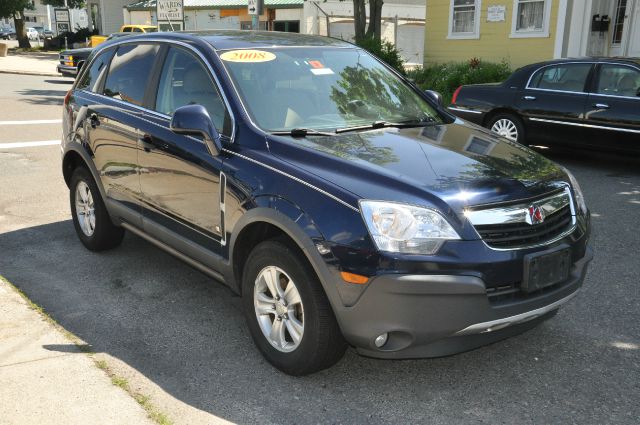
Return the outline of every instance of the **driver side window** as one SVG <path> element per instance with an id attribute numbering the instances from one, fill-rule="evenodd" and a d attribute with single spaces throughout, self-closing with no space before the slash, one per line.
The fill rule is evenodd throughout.
<path id="1" fill-rule="evenodd" d="M 203 63 L 192 54 L 184 49 L 176 47 L 171 47 L 165 61 L 160 79 L 156 100 L 155 110 L 168 115 L 173 115 L 174 111 L 181 106 L 192 104 L 203 105 L 208 112 L 216 128 L 222 135 L 231 136 L 231 128 L 229 114 L 212 78 Z"/>

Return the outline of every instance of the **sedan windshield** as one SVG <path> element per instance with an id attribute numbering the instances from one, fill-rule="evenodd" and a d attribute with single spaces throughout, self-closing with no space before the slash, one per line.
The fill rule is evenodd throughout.
<path id="1" fill-rule="evenodd" d="M 441 123 L 442 119 L 435 109 L 412 88 L 365 51 L 355 48 L 312 48 L 293 48 L 225 51 L 220 56 L 238 90 L 244 104 L 255 123 L 265 131 L 287 131 L 297 129 L 324 131 L 362 127 L 382 127 L 381 123 L 388 125 L 400 124 Z"/>

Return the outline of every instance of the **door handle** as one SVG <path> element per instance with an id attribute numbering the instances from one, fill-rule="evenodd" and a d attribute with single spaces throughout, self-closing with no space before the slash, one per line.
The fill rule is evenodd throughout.
<path id="1" fill-rule="evenodd" d="M 96 113 L 92 113 L 89 118 L 91 127 L 95 129 L 99 124 L 100 126 L 100 121 L 98 116 Z"/>
<path id="2" fill-rule="evenodd" d="M 607 104 L 603 103 L 597 103 L 593 104 L 593 106 L 599 109 L 608 109 L 611 107 Z"/>
<path id="3" fill-rule="evenodd" d="M 157 147 L 155 145 L 153 142 L 152 139 L 149 135 L 144 135 L 138 139 L 138 141 L 144 150 L 145 152 L 149 152 Z"/>
<path id="4" fill-rule="evenodd" d="M 523 97 L 524 100 L 527 100 L 532 101 L 537 99 L 535 98 L 537 97 L 528 95 Z"/>

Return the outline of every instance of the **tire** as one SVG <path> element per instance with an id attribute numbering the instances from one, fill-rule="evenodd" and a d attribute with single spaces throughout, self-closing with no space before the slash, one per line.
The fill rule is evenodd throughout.
<path id="1" fill-rule="evenodd" d="M 487 128 L 511 140 L 521 144 L 526 145 L 525 129 L 522 120 L 517 115 L 506 113 L 500 113 L 491 118 L 488 123 Z"/>
<path id="2" fill-rule="evenodd" d="M 80 240 L 86 248 L 92 251 L 101 251 L 113 248 L 120 244 L 124 235 L 124 229 L 113 224 L 105 206 L 93 177 L 85 167 L 79 167 L 74 170 L 70 182 L 70 207 L 76 232 Z M 81 193 L 85 193 L 86 197 L 82 198 Z"/>
<path id="3" fill-rule="evenodd" d="M 270 240 L 261 243 L 254 248 L 245 264 L 242 281 L 242 301 L 245 317 L 251 334 L 256 345 L 263 355 L 273 366 L 290 375 L 299 376 L 310 374 L 332 366 L 341 359 L 347 347 L 325 293 L 315 273 L 306 260 L 297 250 L 278 240 Z M 275 277 L 271 282 L 279 282 L 275 291 L 280 293 L 281 299 L 271 293 L 268 276 Z M 281 336 L 274 339 L 268 339 L 267 334 Z M 293 336 L 298 333 L 298 340 Z"/>

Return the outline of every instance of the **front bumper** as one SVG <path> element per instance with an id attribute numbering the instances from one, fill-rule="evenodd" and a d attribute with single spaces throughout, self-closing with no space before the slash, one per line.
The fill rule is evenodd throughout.
<path id="1" fill-rule="evenodd" d="M 75 77 L 76 76 L 78 71 L 77 68 L 78 67 L 59 64 L 57 66 L 57 72 L 62 74 L 63 75 L 73 76 Z"/>
<path id="2" fill-rule="evenodd" d="M 575 262 L 571 269 L 569 279 L 553 289 L 509 302 L 491 303 L 484 283 L 480 278 L 472 276 L 438 275 L 382 275 L 373 280 L 355 305 L 341 310 L 339 314 L 344 337 L 363 355 L 381 358 L 416 358 L 445 356 L 473 349 L 525 331 L 554 315 L 560 306 L 575 296 L 584 279 L 588 264 L 593 256 L 591 250 L 587 249 L 584 257 Z M 375 337 L 388 332 L 388 340 L 383 347 L 377 348 L 374 343 Z"/>

